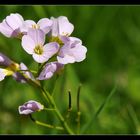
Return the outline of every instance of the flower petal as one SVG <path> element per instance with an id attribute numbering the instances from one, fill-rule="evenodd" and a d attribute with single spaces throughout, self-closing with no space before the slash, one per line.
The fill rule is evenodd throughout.
<path id="1" fill-rule="evenodd" d="M 24 35 L 22 38 L 22 46 L 25 51 L 29 54 L 33 54 L 35 46 L 35 43 L 33 39 L 28 35 Z"/>
<path id="2" fill-rule="evenodd" d="M 74 63 L 75 62 L 75 58 L 71 56 L 66 54 L 64 57 L 57 56 L 57 58 L 58 62 L 63 64 Z"/>
<path id="3" fill-rule="evenodd" d="M 68 36 L 73 32 L 74 28 L 73 24 L 71 24 L 67 18 L 68 17 L 63 16 L 59 16 L 61 17 L 58 17 L 58 21 L 59 31 L 59 35 L 66 36 Z"/>
<path id="4" fill-rule="evenodd" d="M 0 68 L 0 81 L 4 80 L 5 76 L 6 76 L 5 69 Z"/>
<path id="5" fill-rule="evenodd" d="M 10 14 L 10 15 L 6 17 L 6 21 L 9 26 L 14 30 L 20 27 L 20 25 L 21 27 L 24 21 L 23 18 L 20 14 L 15 13 L 17 14 Z"/>
<path id="6" fill-rule="evenodd" d="M 87 48 L 86 47 L 79 44 L 77 45 L 75 45 L 77 46 L 72 49 L 73 55 L 75 59 L 76 62 L 80 62 L 84 60 L 86 57 Z"/>
<path id="7" fill-rule="evenodd" d="M 33 80 L 34 78 L 34 77 L 31 72 L 27 71 L 23 71 L 23 72 L 27 78 L 28 78 Z M 21 61 L 20 66 L 20 70 L 28 70 L 27 66 L 23 63 Z"/>
<path id="8" fill-rule="evenodd" d="M 46 34 L 51 30 L 52 22 L 53 24 L 52 20 L 51 20 L 47 18 L 43 18 L 39 20 L 37 24 L 39 25 L 41 30 Z"/>
<path id="9" fill-rule="evenodd" d="M 47 58 L 47 60 L 52 57 L 52 56 L 58 52 L 59 48 L 59 44 L 55 42 L 50 42 L 52 43 L 49 43 L 45 45 L 44 46 L 44 53 L 45 55 L 43 56 Z"/>
<path id="10" fill-rule="evenodd" d="M 22 114 L 27 115 L 40 110 L 44 109 L 44 106 L 38 102 L 31 100 L 25 103 L 21 106 L 19 106 L 18 111 L 19 109 L 19 114 Z"/>
<path id="11" fill-rule="evenodd" d="M 28 30 L 28 34 L 34 41 L 36 45 L 40 45 L 39 44 L 43 45 L 45 41 L 45 34 L 42 30 L 38 29 L 32 29 L 32 28 Z"/>
<path id="12" fill-rule="evenodd" d="M 52 23 L 53 21 L 52 28 L 52 36 L 55 37 L 59 36 L 59 31 L 58 22 L 56 18 L 52 17 L 51 16 Z"/>
<path id="13" fill-rule="evenodd" d="M 0 23 L 0 32 L 7 37 L 11 37 L 12 33 L 13 33 L 13 29 L 11 28 L 10 27 L 5 21 L 4 19 L 2 23 Z"/>
<path id="14" fill-rule="evenodd" d="M 64 65 L 59 63 L 55 61 L 56 62 L 51 62 L 46 64 L 44 67 L 44 68 L 39 75 L 37 79 L 40 80 L 46 80 L 51 78 L 54 74 L 55 73 L 60 71 L 64 66 Z"/>
<path id="15" fill-rule="evenodd" d="M 32 20 L 25 20 L 25 24 L 28 28 L 32 28 L 32 25 L 36 25 L 36 23 Z"/>
<path id="16" fill-rule="evenodd" d="M 64 64 L 72 63 L 76 62 L 80 62 L 84 60 L 86 57 L 87 48 L 84 46 L 82 46 L 80 39 L 76 38 L 72 37 L 74 38 L 70 38 L 69 37 L 70 41 L 66 42 L 64 46 L 61 48 L 57 57 L 58 62 Z"/>
<path id="17" fill-rule="evenodd" d="M 46 80 L 51 78 L 56 70 L 57 70 L 57 65 L 55 63 L 51 62 L 52 63 L 47 63 L 45 66 L 45 67 L 42 71 L 37 79 L 40 80 Z"/>
<path id="18" fill-rule="evenodd" d="M 8 67 L 12 62 L 7 56 L 2 53 L 0 53 L 0 65 L 3 66 L 7 66 Z"/>

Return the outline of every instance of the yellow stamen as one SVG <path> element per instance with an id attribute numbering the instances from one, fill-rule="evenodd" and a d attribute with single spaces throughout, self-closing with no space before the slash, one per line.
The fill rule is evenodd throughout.
<path id="1" fill-rule="evenodd" d="M 36 46 L 34 50 L 35 53 L 39 55 L 41 55 L 43 52 L 43 46 L 39 44 L 39 45 Z"/>
<path id="2" fill-rule="evenodd" d="M 35 24 L 33 24 L 32 27 L 34 29 L 39 29 L 41 27 L 39 25 Z"/>

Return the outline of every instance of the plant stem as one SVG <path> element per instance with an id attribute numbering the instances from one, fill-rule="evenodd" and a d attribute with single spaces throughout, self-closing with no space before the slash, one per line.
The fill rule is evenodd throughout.
<path id="1" fill-rule="evenodd" d="M 42 93 L 44 97 L 47 101 L 52 107 L 54 109 L 57 116 L 60 121 L 67 132 L 67 133 L 72 135 L 73 134 L 74 134 L 72 130 L 70 128 L 61 114 L 57 107 L 53 98 L 50 94 L 50 93 L 45 90 L 40 84 L 40 83 L 37 82 L 32 80 L 30 80 L 27 82 L 31 85 L 36 87 L 40 90 L 41 90 Z"/>
<path id="2" fill-rule="evenodd" d="M 40 87 L 42 92 L 45 93 L 46 97 L 48 98 L 49 102 L 51 105 L 55 110 L 57 116 L 61 122 L 67 132 L 68 133 L 72 135 L 73 134 L 75 134 L 73 132 L 68 125 L 61 114 L 56 105 L 52 96 L 46 91 L 41 87 Z M 44 94 L 43 93 L 43 95 L 44 95 Z"/>
<path id="3" fill-rule="evenodd" d="M 53 128 L 59 130 L 64 130 L 64 128 L 59 126 L 55 126 L 48 124 L 44 123 L 34 119 L 31 114 L 30 116 L 31 120 L 38 125 L 45 126 L 43 127 Z"/>

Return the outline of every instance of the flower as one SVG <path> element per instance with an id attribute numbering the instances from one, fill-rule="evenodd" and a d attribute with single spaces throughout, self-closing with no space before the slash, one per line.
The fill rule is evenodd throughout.
<path id="1" fill-rule="evenodd" d="M 19 109 L 19 114 L 22 114 L 27 115 L 37 111 L 43 110 L 44 108 L 44 106 L 38 102 L 33 100 L 31 100 L 25 103 L 21 106 L 19 106 L 18 111 Z"/>
<path id="2" fill-rule="evenodd" d="M 8 66 L 12 64 L 12 62 L 7 56 L 2 53 L 0 53 L 0 66 Z"/>
<path id="3" fill-rule="evenodd" d="M 64 36 L 68 36 L 73 32 L 74 28 L 73 24 L 71 24 L 67 18 L 68 17 L 63 16 L 59 16 L 58 18 L 51 17 L 52 22 L 53 20 L 52 29 L 52 35 L 53 37 Z"/>
<path id="4" fill-rule="evenodd" d="M 79 39 L 75 37 L 61 37 L 61 38 L 64 43 L 64 45 L 60 48 L 57 58 L 58 62 L 62 64 L 66 64 L 70 63 L 79 62 L 83 61 L 86 57 L 87 48 L 86 47 L 82 45 L 82 41 Z"/>
<path id="5" fill-rule="evenodd" d="M 37 80 L 46 80 L 51 78 L 54 74 L 55 73 L 60 71 L 64 66 L 64 65 L 57 62 L 49 62 L 51 63 L 47 63 L 44 67 L 44 68 L 38 77 Z"/>
<path id="6" fill-rule="evenodd" d="M 24 63 L 21 62 L 19 66 L 19 70 L 20 72 L 17 71 L 17 72 L 13 73 L 13 77 L 17 82 L 26 83 L 28 79 L 36 80 L 34 79 L 34 77 L 31 72 L 29 72 L 27 66 Z M 20 72 L 22 72 L 20 73 Z"/>
<path id="7" fill-rule="evenodd" d="M 37 24 L 32 20 L 25 20 L 25 25 L 29 28 L 40 29 L 46 34 L 51 30 L 52 22 L 53 24 L 52 20 L 51 20 L 47 18 L 44 18 L 40 19 L 37 23 Z"/>
<path id="8" fill-rule="evenodd" d="M 30 29 L 27 34 L 22 37 L 22 46 L 23 48 L 27 53 L 32 55 L 34 60 L 39 63 L 43 63 L 49 60 L 52 56 L 58 52 L 59 46 L 56 42 L 52 42 L 44 45 L 45 39 L 45 35 L 43 31 L 39 29 Z"/>
<path id="9" fill-rule="evenodd" d="M 7 37 L 17 37 L 22 36 L 20 35 L 25 33 L 23 32 L 27 29 L 25 29 L 24 20 L 22 16 L 20 14 L 16 13 L 15 14 L 11 14 L 4 19 L 0 24 L 0 32 Z"/>

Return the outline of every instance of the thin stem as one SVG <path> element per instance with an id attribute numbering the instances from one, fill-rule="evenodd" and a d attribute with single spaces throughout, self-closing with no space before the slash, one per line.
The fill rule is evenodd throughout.
<path id="1" fill-rule="evenodd" d="M 80 96 L 81 86 L 83 85 L 80 84 L 78 88 L 77 95 L 77 134 L 79 134 L 80 130 L 80 119 L 81 115 L 80 108 Z"/>
<path id="2" fill-rule="evenodd" d="M 68 125 L 61 114 L 57 107 L 53 98 L 50 94 L 50 93 L 46 91 L 42 86 L 41 88 L 41 85 L 37 83 L 36 82 L 31 80 L 29 83 L 30 85 L 35 86 L 40 90 L 41 90 L 41 91 L 43 95 L 46 100 L 52 107 L 53 108 L 55 109 L 55 112 L 58 118 L 67 132 L 67 133 L 71 134 L 75 134 L 73 132 Z"/>
<path id="3" fill-rule="evenodd" d="M 44 110 L 49 111 L 55 111 L 55 109 L 49 108 L 44 108 Z"/>
<path id="4" fill-rule="evenodd" d="M 72 111 L 71 98 L 71 91 L 70 90 L 68 91 L 69 97 L 69 103 L 67 113 L 66 118 L 68 119 L 70 115 L 71 109 Z"/>
<path id="5" fill-rule="evenodd" d="M 59 75 L 56 75 L 56 77 L 55 82 L 53 87 L 52 94 L 50 95 L 54 96 L 54 93 L 56 86 L 57 81 L 59 77 Z"/>
<path id="6" fill-rule="evenodd" d="M 31 114 L 29 115 L 31 120 L 38 125 L 45 126 L 43 127 L 51 128 L 59 130 L 64 130 L 64 128 L 59 126 L 54 126 L 50 124 L 45 124 L 47 123 L 41 122 L 39 121 L 34 119 Z"/>
<path id="7" fill-rule="evenodd" d="M 74 134 L 72 130 L 70 129 L 68 125 L 59 111 L 56 105 L 52 96 L 46 91 L 42 88 L 41 87 L 41 91 L 42 91 L 47 94 L 44 94 L 48 96 L 47 97 L 51 105 L 55 110 L 57 116 L 66 130 L 69 134 Z"/>
<path id="8" fill-rule="evenodd" d="M 18 71 L 25 72 L 31 72 L 37 74 L 37 72 L 33 70 L 20 70 Z"/>

